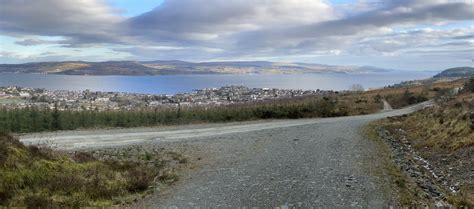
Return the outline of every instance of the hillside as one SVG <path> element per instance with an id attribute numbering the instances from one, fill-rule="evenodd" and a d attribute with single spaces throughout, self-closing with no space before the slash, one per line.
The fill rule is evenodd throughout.
<path id="1" fill-rule="evenodd" d="M 367 66 L 360 67 L 356 66 L 342 66 L 302 63 L 287 63 L 260 61 L 213 62 L 205 62 L 197 63 L 174 60 L 160 60 L 156 61 L 146 61 L 142 62 L 132 61 L 85 62 L 81 61 L 49 62 L 28 63 L 20 64 L 0 64 L 0 73 L 30 73 L 53 74 L 78 75 L 159 75 L 182 74 L 291 74 L 314 73 L 357 73 L 386 72 L 390 70 Z"/>
<path id="2" fill-rule="evenodd" d="M 171 183 L 177 180 L 175 169 L 185 165 L 187 159 L 177 152 L 147 151 L 137 148 L 133 150 L 124 150 L 78 151 L 68 153 L 56 150 L 46 145 L 37 146 L 25 145 L 12 135 L 0 132 L 0 208 L 109 208 L 113 206 L 127 203 L 140 198 L 155 187 Z M 150 161 L 159 163 L 149 163 Z"/>
<path id="3" fill-rule="evenodd" d="M 470 67 L 457 67 L 453 68 L 447 69 L 438 74 L 433 77 L 435 78 L 453 78 L 466 77 L 470 77 L 474 76 L 474 68 Z"/>
<path id="4" fill-rule="evenodd" d="M 440 94 L 436 102 L 433 106 L 411 114 L 385 119 L 378 123 L 385 131 L 378 132 L 392 148 L 394 159 L 405 172 L 411 177 L 417 186 L 412 191 L 415 196 L 420 194 L 420 190 L 424 191 L 432 197 L 440 199 L 446 198 L 453 205 L 473 207 L 474 203 L 474 183 L 472 179 L 472 173 L 474 166 L 474 119 L 474 78 L 472 78 L 465 85 L 462 91 L 458 94 L 454 91 Z"/>

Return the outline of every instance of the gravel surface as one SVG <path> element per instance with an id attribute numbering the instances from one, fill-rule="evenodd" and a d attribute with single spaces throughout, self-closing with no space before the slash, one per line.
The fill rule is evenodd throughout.
<path id="1" fill-rule="evenodd" d="M 400 110 L 387 111 L 372 115 L 319 119 L 286 120 L 195 126 L 187 126 L 185 130 L 175 127 L 152 129 L 127 129 L 102 131 L 78 131 L 27 135 L 20 137 L 23 142 L 40 143 L 47 139 L 63 149 L 91 148 L 137 144 L 153 149 L 157 147 L 166 149 L 181 150 L 189 157 L 193 168 L 183 171 L 180 180 L 171 187 L 160 191 L 133 206 L 151 208 L 176 206 L 181 208 L 198 207 L 221 207 L 226 208 L 249 207 L 297 207 L 324 206 L 335 207 L 366 206 L 379 208 L 390 203 L 390 194 L 383 190 L 377 178 L 367 171 L 367 159 L 376 153 L 376 145 L 362 136 L 361 128 L 370 121 L 390 116 L 406 114 L 431 103 L 428 102 Z"/>

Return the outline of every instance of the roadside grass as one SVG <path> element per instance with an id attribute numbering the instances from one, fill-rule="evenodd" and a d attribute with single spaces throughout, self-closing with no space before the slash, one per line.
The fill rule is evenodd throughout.
<path id="1" fill-rule="evenodd" d="M 452 81 L 441 81 L 430 83 L 418 85 L 413 85 L 405 87 L 388 88 L 376 89 L 365 92 L 363 92 L 369 96 L 374 96 L 379 95 L 383 97 L 390 95 L 400 95 L 404 93 L 408 89 L 411 93 L 419 94 L 423 92 L 427 92 L 429 98 L 434 98 L 439 92 L 443 90 L 456 88 L 461 87 L 470 79 L 460 79 Z"/>
<path id="2" fill-rule="evenodd" d="M 28 146 L 23 145 L 18 139 L 8 134 L 0 133 L 0 207 L 54 208 L 104 207 L 125 204 L 129 201 L 139 198 L 144 195 L 155 185 L 159 183 L 171 183 L 177 180 L 177 176 L 169 165 L 174 158 L 182 161 L 183 157 L 176 153 L 169 154 L 165 153 L 159 154 L 155 153 L 147 155 L 146 160 L 140 160 L 120 159 L 112 155 L 107 159 L 97 159 L 93 154 L 86 152 L 78 152 L 71 154 L 53 150 L 46 147 Z"/>
<path id="3" fill-rule="evenodd" d="M 459 79 L 452 81 L 442 81 L 434 82 L 418 85 L 414 85 L 405 87 L 389 88 L 378 89 L 364 92 L 367 96 L 371 97 L 377 96 L 385 98 L 392 107 L 396 109 L 400 108 L 421 102 L 438 97 L 444 94 L 448 91 L 452 89 L 462 87 L 469 79 Z"/>
<path id="4" fill-rule="evenodd" d="M 374 172 L 379 176 L 389 176 L 391 188 L 396 188 L 396 194 L 398 194 L 398 200 L 401 206 L 409 206 L 430 205 L 429 200 L 422 196 L 423 192 L 409 176 L 401 170 L 401 167 L 397 165 L 391 153 L 391 147 L 379 137 L 376 130 L 381 127 L 390 132 L 396 134 L 395 130 L 400 130 L 402 123 L 397 123 L 395 124 L 388 119 L 383 119 L 383 120 L 372 122 L 365 128 L 365 132 L 369 139 L 375 141 L 382 153 L 377 155 L 378 159 L 385 163 Z M 463 166 L 463 169 L 459 170 L 460 173 L 467 175 L 471 168 L 469 164 L 472 164 L 472 148 L 470 148 L 471 152 L 466 155 L 462 155 L 454 150 L 443 148 L 446 150 L 440 150 L 433 147 L 424 147 L 421 149 L 413 143 L 413 147 L 424 157 L 429 159 L 436 166 L 442 166 L 445 170 L 454 164 Z M 447 192 L 447 202 L 457 207 L 466 208 L 470 208 L 474 207 L 474 185 L 470 184 L 464 184 L 458 191 L 456 194 Z M 451 175 L 459 175 L 459 173 L 452 173 Z M 469 179 L 462 179 L 463 181 L 467 181 Z M 435 162 L 437 161 L 442 161 L 439 163 Z M 457 181 L 461 180 L 458 177 Z"/>
<path id="5" fill-rule="evenodd" d="M 460 208 L 473 208 L 474 206 L 474 188 L 472 185 L 469 187 L 462 187 L 458 193 L 459 194 L 453 195 L 448 195 L 447 197 L 447 201 L 451 204 Z"/>
<path id="6" fill-rule="evenodd" d="M 377 139 L 376 127 L 381 127 L 390 132 L 395 138 L 405 140 L 417 154 L 427 160 L 436 171 L 438 176 L 443 174 L 450 186 L 455 185 L 460 185 L 456 194 L 446 190 L 447 197 L 447 201 L 457 207 L 465 207 L 470 208 L 474 207 L 474 185 L 470 179 L 474 165 L 474 92 L 473 88 L 474 84 L 474 78 L 471 78 L 464 86 L 463 91 L 459 94 L 448 97 L 444 96 L 439 98 L 434 106 L 406 115 L 392 117 L 371 123 L 366 130 L 368 136 L 372 139 Z M 388 173 L 396 179 L 398 175 L 391 170 L 390 166 L 387 166 Z M 405 202 L 404 197 L 400 199 Z M 384 145 L 388 148 L 388 144 Z"/>
<path id="7" fill-rule="evenodd" d="M 392 196 L 388 198 L 395 202 L 391 206 L 414 207 L 418 206 L 421 204 L 425 204 L 424 198 L 420 196 L 420 189 L 416 187 L 416 185 L 401 169 L 395 162 L 391 149 L 388 144 L 379 137 L 377 130 L 381 125 L 377 122 L 371 122 L 364 128 L 364 132 L 368 139 L 374 142 L 378 149 L 377 154 L 368 163 L 370 166 L 369 171 L 378 176 L 384 189 L 386 194 L 395 194 L 395 201 Z"/>
<path id="8" fill-rule="evenodd" d="M 387 119 L 383 122 L 385 127 L 393 133 L 397 130 L 402 130 L 405 136 L 419 154 L 446 173 L 456 179 L 455 182 L 459 182 L 463 185 L 457 193 L 448 195 L 448 202 L 457 206 L 461 206 L 474 207 L 474 185 L 468 181 L 469 175 L 474 164 L 473 160 L 474 146 L 474 129 L 473 123 L 470 118 L 473 118 L 474 112 L 474 94 L 464 94 L 458 96 L 454 99 L 428 109 L 419 111 L 404 117 L 396 117 Z"/>

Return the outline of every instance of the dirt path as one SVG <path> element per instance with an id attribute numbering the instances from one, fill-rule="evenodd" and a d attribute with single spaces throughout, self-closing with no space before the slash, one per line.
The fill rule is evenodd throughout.
<path id="1" fill-rule="evenodd" d="M 28 143 L 43 143 L 49 140 L 61 149 L 100 148 L 134 144 L 151 149 L 175 149 L 183 150 L 184 154 L 189 157 L 193 168 L 181 173 L 180 181 L 171 187 L 157 192 L 132 207 L 149 208 L 165 208 L 175 206 L 179 208 L 212 207 L 232 208 L 253 207 L 269 208 L 274 207 L 297 207 L 306 208 L 315 206 L 336 207 L 369 207 L 382 208 L 391 202 L 390 194 L 381 186 L 380 179 L 368 171 L 374 165 L 367 165 L 367 159 L 373 159 L 373 164 L 377 164 L 377 146 L 371 141 L 366 139 L 361 132 L 361 127 L 371 121 L 381 118 L 409 113 L 431 103 L 427 102 L 404 109 L 380 112 L 376 114 L 360 116 L 318 119 L 284 120 L 223 124 L 215 124 L 153 128 L 109 130 L 75 131 L 26 135 L 21 137 L 22 141 Z"/>
<path id="2" fill-rule="evenodd" d="M 383 111 L 388 111 L 393 110 L 392 106 L 384 99 L 382 100 L 383 102 Z"/>

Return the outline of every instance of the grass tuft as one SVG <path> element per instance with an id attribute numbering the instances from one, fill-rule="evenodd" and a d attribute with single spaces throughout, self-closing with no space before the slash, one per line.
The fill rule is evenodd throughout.
<path id="1" fill-rule="evenodd" d="M 149 155 L 148 161 L 116 160 L 111 159 L 105 160 L 98 160 L 93 154 L 85 152 L 78 152 L 70 154 L 61 153 L 45 147 L 25 146 L 16 138 L 4 133 L 0 133 L 0 206 L 11 207 L 44 208 L 58 208 L 99 207 L 112 206 L 118 199 L 143 192 L 158 182 L 169 183 L 176 181 L 177 177 L 172 170 L 167 167 L 169 161 L 162 160 L 160 155 Z M 178 159 L 184 158 L 175 152 L 174 158 Z M 147 161 L 160 162 L 156 165 Z"/>

